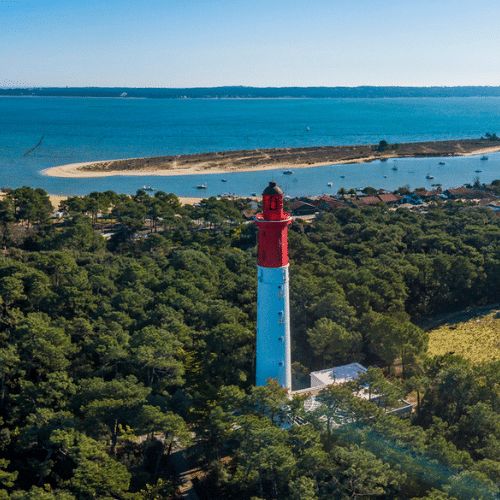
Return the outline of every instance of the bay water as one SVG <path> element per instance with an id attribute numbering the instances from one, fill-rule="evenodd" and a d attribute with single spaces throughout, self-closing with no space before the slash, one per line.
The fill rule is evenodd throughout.
<path id="1" fill-rule="evenodd" d="M 333 194 L 340 188 L 371 186 L 393 190 L 400 186 L 431 188 L 431 184 L 440 183 L 445 189 L 476 181 L 489 182 L 500 177 L 500 154 L 488 154 L 488 161 L 481 161 L 480 157 L 401 159 L 353 165 L 341 165 L 296 169 L 293 175 L 283 175 L 283 170 L 187 176 L 118 176 L 90 179 L 53 178 L 43 175 L 43 170 L 58 165 L 90 161 L 232 150 L 360 144 L 376 144 L 381 140 L 396 143 L 475 138 L 500 131 L 500 98 L 295 99 L 138 99 L 43 97 L 0 97 L 0 187 L 39 186 L 50 193 L 68 195 L 110 190 L 122 193 L 134 193 L 145 185 L 181 196 L 209 196 L 228 193 L 244 196 L 261 192 L 270 180 L 276 180 L 289 196 Z M 195 186 L 206 183 L 208 189 L 200 191 Z"/>

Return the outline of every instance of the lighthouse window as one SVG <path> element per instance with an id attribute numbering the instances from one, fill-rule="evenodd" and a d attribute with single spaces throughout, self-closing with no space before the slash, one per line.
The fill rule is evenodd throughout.
<path id="1" fill-rule="evenodd" d="M 270 200 L 270 210 L 277 210 L 278 208 L 278 199 L 275 197 L 271 197 Z"/>
<path id="2" fill-rule="evenodd" d="M 263 251 L 262 254 L 262 260 L 266 260 L 266 251 Z"/>

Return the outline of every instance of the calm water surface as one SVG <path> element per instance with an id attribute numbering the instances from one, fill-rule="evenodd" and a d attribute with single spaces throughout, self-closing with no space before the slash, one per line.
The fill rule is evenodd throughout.
<path id="1" fill-rule="evenodd" d="M 369 186 L 393 190 L 406 184 L 412 188 L 440 183 L 445 187 L 455 187 L 479 178 L 483 183 L 500 177 L 500 154 L 489 155 L 489 161 L 482 161 L 477 157 L 441 159 L 446 165 L 439 166 L 440 159 L 406 159 L 357 165 L 341 165 L 295 170 L 293 176 L 283 175 L 282 170 L 233 174 L 166 177 L 156 176 L 122 176 L 93 179 L 62 179 L 45 177 L 40 171 L 53 166 L 77 162 L 123 158 L 244 149 L 379 143 L 382 139 L 395 143 L 480 137 L 487 132 L 499 132 L 500 98 L 335 99 L 177 100 L 82 98 L 18 98 L 2 97 L 0 101 L 0 186 L 17 187 L 24 185 L 43 188 L 50 193 L 79 194 L 110 189 L 118 192 L 131 193 L 146 185 L 182 196 L 215 195 L 229 192 L 241 195 L 261 192 L 270 180 L 277 180 L 289 196 L 335 193 L 341 188 Z M 207 183 L 206 191 L 197 190 L 196 185 Z M 43 135 L 42 144 L 25 156 L 26 152 L 38 144 Z M 424 178 L 429 174 L 435 176 L 431 181 Z"/>

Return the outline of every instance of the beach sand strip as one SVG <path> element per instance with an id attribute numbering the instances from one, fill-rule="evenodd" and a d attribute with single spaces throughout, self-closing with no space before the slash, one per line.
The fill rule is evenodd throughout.
<path id="1" fill-rule="evenodd" d="M 460 140 L 397 144 L 389 144 L 386 150 L 379 151 L 379 145 L 338 146 L 252 150 L 205 153 L 186 155 L 123 159 L 69 164 L 46 169 L 42 173 L 49 176 L 71 178 L 98 177 L 123 175 L 127 176 L 140 175 L 170 176 L 181 175 L 212 174 L 294 168 L 304 168 L 338 164 L 363 163 L 379 159 L 414 157 L 444 157 L 488 154 L 500 151 L 500 143 L 482 139 Z"/>

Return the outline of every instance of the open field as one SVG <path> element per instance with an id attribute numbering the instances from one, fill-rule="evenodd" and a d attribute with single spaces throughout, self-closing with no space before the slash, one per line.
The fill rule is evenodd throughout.
<path id="1" fill-rule="evenodd" d="M 500 303 L 492 306 L 471 309 L 463 312 L 446 315 L 433 319 L 425 328 L 429 334 L 429 341 L 428 354 L 433 355 L 441 355 L 452 352 L 477 363 L 500 360 Z"/>

